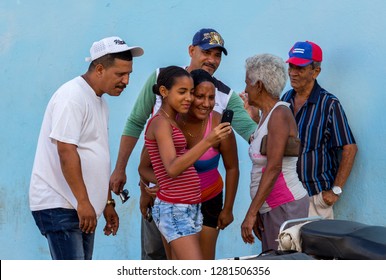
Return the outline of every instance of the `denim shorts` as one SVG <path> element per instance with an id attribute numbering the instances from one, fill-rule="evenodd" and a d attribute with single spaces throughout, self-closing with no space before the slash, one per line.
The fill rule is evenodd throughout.
<path id="1" fill-rule="evenodd" d="M 77 211 L 73 209 L 57 208 L 52 209 L 48 209 L 36 211 L 32 211 L 32 214 L 41 233 L 43 235 L 47 238 L 52 259 L 57 260 L 88 260 L 92 259 L 95 232 L 87 234 L 82 232 L 79 227 L 79 220 Z"/>
<path id="2" fill-rule="evenodd" d="M 154 221 L 162 234 L 168 243 L 176 239 L 186 236 L 195 234 L 201 231 L 202 227 L 202 214 L 200 210 L 200 204 L 175 204 L 166 202 L 156 198 L 152 209 L 152 213 Z"/>

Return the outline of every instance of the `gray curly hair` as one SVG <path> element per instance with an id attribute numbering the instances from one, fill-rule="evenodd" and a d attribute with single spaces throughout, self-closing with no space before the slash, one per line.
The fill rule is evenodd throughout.
<path id="1" fill-rule="evenodd" d="M 246 59 L 246 71 L 248 79 L 251 81 L 252 85 L 256 85 L 256 82 L 260 80 L 264 85 L 266 90 L 274 97 L 280 98 L 280 96 L 285 86 L 287 79 L 287 73 L 285 65 L 283 59 L 277 56 L 270 54 L 261 54 L 250 57 Z"/>

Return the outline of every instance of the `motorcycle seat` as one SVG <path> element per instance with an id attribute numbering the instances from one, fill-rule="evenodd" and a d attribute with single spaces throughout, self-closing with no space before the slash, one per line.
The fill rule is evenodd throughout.
<path id="1" fill-rule="evenodd" d="M 351 221 L 343 220 L 320 220 L 307 223 L 301 227 L 300 232 L 302 243 L 302 252 L 314 256 L 318 258 L 333 259 L 360 260 L 365 260 L 386 259 L 386 227 L 380 226 L 373 226 Z"/>

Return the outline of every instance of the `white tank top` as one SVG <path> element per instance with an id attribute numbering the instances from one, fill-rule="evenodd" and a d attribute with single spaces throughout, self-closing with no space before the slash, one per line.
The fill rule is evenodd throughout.
<path id="1" fill-rule="evenodd" d="M 262 206 L 259 211 L 261 213 L 265 213 L 280 205 L 303 198 L 307 193 L 299 179 L 296 170 L 296 166 L 298 157 L 283 157 L 282 166 L 282 170 L 279 175 L 271 192 Z M 260 150 L 261 142 L 263 137 L 268 134 L 268 125 L 272 112 L 279 106 L 285 106 L 289 107 L 290 103 L 279 101 L 275 105 L 271 110 L 263 123 L 259 124 L 253 135 L 253 139 L 249 148 L 249 155 L 253 165 L 251 173 L 250 194 L 252 199 L 255 197 L 260 183 L 261 177 L 266 168 L 267 160 L 266 156 L 261 155 Z"/>

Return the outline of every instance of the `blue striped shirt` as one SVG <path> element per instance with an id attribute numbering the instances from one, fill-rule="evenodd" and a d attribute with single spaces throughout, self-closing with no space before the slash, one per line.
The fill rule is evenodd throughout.
<path id="1" fill-rule="evenodd" d="M 307 101 L 299 111 L 295 117 L 297 123 L 302 146 L 300 155 L 297 164 L 297 170 L 299 178 L 308 192 L 309 196 L 314 195 L 324 190 L 330 190 L 333 186 L 334 181 L 339 167 L 339 151 L 344 145 L 355 144 L 355 140 L 350 128 L 342 106 L 336 97 L 324 89 L 316 82 Z M 290 108 L 294 113 L 294 100 L 296 93 L 293 89 L 287 92 L 283 95 L 282 100 L 291 103 Z"/>

